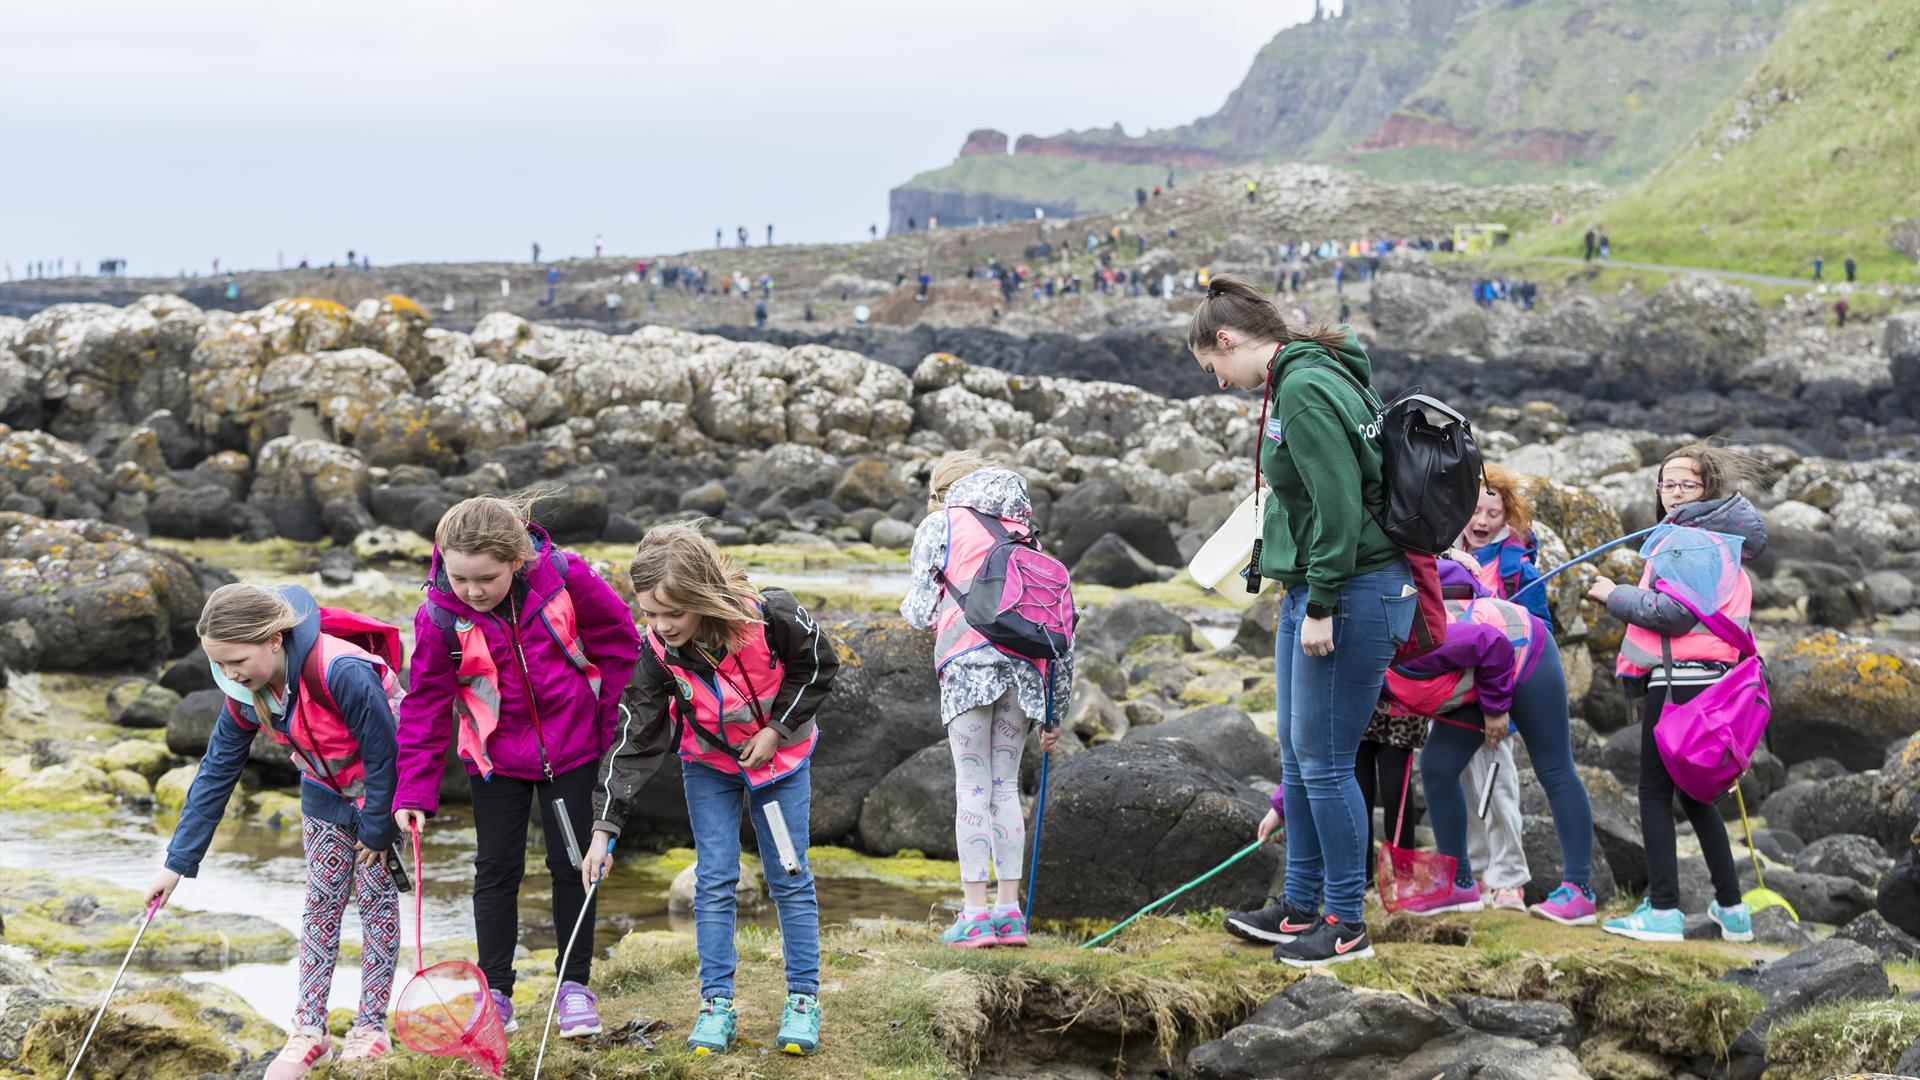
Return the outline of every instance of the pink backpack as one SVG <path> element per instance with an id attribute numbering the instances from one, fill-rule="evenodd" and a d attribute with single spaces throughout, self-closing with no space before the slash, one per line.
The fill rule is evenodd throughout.
<path id="1" fill-rule="evenodd" d="M 1704 614 L 1663 580 L 1655 588 L 1683 604 L 1709 631 L 1742 654 L 1743 658 L 1714 685 L 1683 704 L 1667 703 L 1655 727 L 1655 740 L 1665 765 L 1677 787 L 1699 802 L 1712 803 L 1731 789 L 1748 766 L 1770 720 L 1771 704 L 1763 663 L 1751 634 L 1721 613 Z"/>

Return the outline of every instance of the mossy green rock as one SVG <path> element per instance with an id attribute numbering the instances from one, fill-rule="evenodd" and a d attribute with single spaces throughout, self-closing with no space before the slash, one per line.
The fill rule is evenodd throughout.
<path id="1" fill-rule="evenodd" d="M 197 766 L 187 765 L 169 770 L 157 779 L 154 786 L 154 796 L 159 807 L 164 810 L 179 810 L 183 808 L 187 794 L 197 770 Z"/>
<path id="2" fill-rule="evenodd" d="M 8 783 L 0 793 L 0 805 L 17 810 L 79 811 L 104 809 L 111 804 L 107 774 L 102 770 L 86 764 L 63 763 L 48 766 Z"/>
<path id="3" fill-rule="evenodd" d="M 151 782 L 141 773 L 126 769 L 120 769 L 108 773 L 107 780 L 111 793 L 119 798 L 129 800 L 150 798 L 152 794 Z"/>
<path id="4" fill-rule="evenodd" d="M 138 892 L 91 878 L 22 869 L 9 870 L 0 908 L 4 912 L 8 942 L 72 964 L 118 964 L 132 942 L 144 907 Z M 157 916 L 140 941 L 134 963 L 144 967 L 207 968 L 247 962 L 275 963 L 292 958 L 298 945 L 295 935 L 266 919 L 251 915 L 201 912 L 171 905 Z M 205 885 L 184 884 L 186 894 Z"/>
<path id="5" fill-rule="evenodd" d="M 156 778 L 168 771 L 176 760 L 163 743 L 136 739 L 123 741 L 110 746 L 100 757 L 100 766 L 107 771 L 126 770 L 138 773 L 149 780 Z"/>

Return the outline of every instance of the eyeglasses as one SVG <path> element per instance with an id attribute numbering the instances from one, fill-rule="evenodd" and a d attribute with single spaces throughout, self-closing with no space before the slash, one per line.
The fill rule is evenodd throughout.
<path id="1" fill-rule="evenodd" d="M 1657 490 L 1662 493 L 1684 494 L 1704 490 L 1705 485 L 1696 481 L 1682 480 L 1680 481 L 1663 481 L 1656 483 Z"/>

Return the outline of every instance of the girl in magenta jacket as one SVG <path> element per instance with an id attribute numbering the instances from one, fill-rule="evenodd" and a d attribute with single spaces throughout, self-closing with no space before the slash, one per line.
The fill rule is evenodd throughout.
<path id="1" fill-rule="evenodd" d="M 543 530 L 525 519 L 537 492 L 509 498 L 477 497 L 455 505 L 438 524 L 427 598 L 416 615 L 409 689 L 398 718 L 399 782 L 394 815 L 403 833 L 436 812 L 446 750 L 455 745 L 470 777 L 477 842 L 473 893 L 479 960 L 507 1030 L 512 1031 L 513 954 L 518 940 L 517 896 L 524 870 L 526 829 L 537 804 L 548 852 L 556 933 L 565 935 L 586 902 L 581 880 L 570 864 L 553 803 L 562 798 L 576 836 L 590 835 L 592 791 L 600 758 L 610 744 L 620 698 L 637 661 L 640 642 L 628 607 L 579 555 L 556 549 Z M 558 1013 L 562 1038 L 600 1032 L 595 995 L 586 986 L 594 951 L 592 911 L 588 911 L 581 938 L 560 978 Z"/>

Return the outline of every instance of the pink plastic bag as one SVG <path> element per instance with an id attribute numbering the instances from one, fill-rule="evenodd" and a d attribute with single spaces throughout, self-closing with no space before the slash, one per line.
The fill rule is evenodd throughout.
<path id="1" fill-rule="evenodd" d="M 1705 616 L 1684 596 L 1660 583 L 1656 587 L 1688 608 L 1707 628 L 1742 654 L 1744 658 L 1716 683 L 1682 705 L 1668 701 L 1655 727 L 1655 741 L 1665 765 L 1678 788 L 1700 802 L 1712 803 L 1732 788 L 1747 768 L 1770 720 L 1771 705 L 1764 667 L 1751 634 L 1718 612 Z"/>

